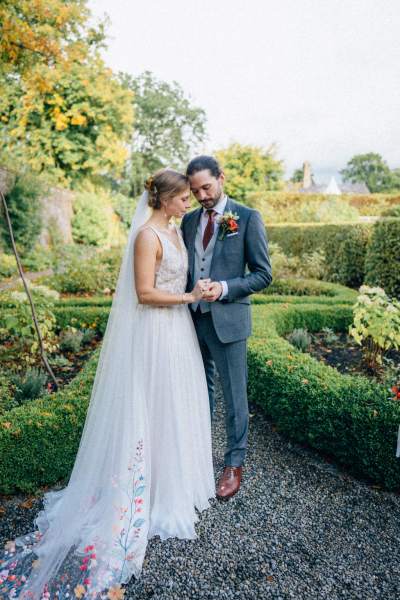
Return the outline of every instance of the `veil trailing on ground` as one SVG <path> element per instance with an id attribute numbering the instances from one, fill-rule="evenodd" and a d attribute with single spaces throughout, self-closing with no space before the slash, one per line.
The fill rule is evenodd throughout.
<path id="1" fill-rule="evenodd" d="M 118 586 L 140 572 L 147 544 L 149 517 L 150 466 L 146 455 L 148 434 L 145 401 L 142 385 L 145 375 L 142 364 L 132 364 L 133 346 L 135 338 L 135 322 L 139 315 L 133 268 L 135 238 L 139 229 L 150 216 L 147 190 L 140 198 L 132 222 L 100 355 L 85 423 L 75 463 L 67 486 L 61 490 L 45 493 L 44 508 L 35 520 L 36 530 L 7 543 L 5 551 L 0 553 L 0 587 L 1 597 L 14 597 L 34 599 L 75 597 L 82 598 L 108 597 L 102 591 L 113 590 L 111 597 L 120 598 Z"/>

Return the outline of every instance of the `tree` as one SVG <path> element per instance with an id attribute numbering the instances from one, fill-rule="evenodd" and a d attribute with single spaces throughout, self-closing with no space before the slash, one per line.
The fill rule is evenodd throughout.
<path id="1" fill-rule="evenodd" d="M 390 191 L 393 183 L 393 176 L 387 164 L 383 159 L 380 154 L 371 152 L 354 156 L 347 164 L 345 168 L 340 172 L 344 180 L 354 183 L 360 182 L 364 182 L 372 193 Z"/>
<path id="2" fill-rule="evenodd" d="M 7 205 L 7 211 L 12 225 L 14 242 L 18 253 L 25 255 L 33 248 L 40 234 L 42 226 L 42 218 L 40 198 L 44 190 L 43 183 L 36 177 L 29 173 L 25 172 L 16 175 L 11 189 L 5 195 L 4 202 L 4 206 Z M 12 250 L 13 246 L 10 231 L 6 219 L 0 218 L 0 236 L 4 246 L 8 250 Z"/>
<path id="3" fill-rule="evenodd" d="M 67 3 L 63 0 L 36 0 L 32 3 L 25 0 L 5 0 L 0 9 L 1 26 L 0 51 L 0 83 L 2 90 L 0 101 L 0 121 L 1 159 L 19 159 L 38 172 L 45 171 L 53 175 L 57 182 L 76 184 L 84 177 L 115 176 L 121 172 L 128 154 L 126 143 L 130 137 L 130 130 L 133 118 L 132 105 L 132 93 L 125 89 L 100 58 L 99 51 L 104 39 L 103 24 L 96 29 L 88 25 L 89 12 L 85 0 L 77 0 Z"/>
<path id="4" fill-rule="evenodd" d="M 400 191 L 400 168 L 397 168 L 393 170 L 392 169 L 391 173 L 392 177 L 391 180 L 391 191 L 395 192 Z"/>
<path id="5" fill-rule="evenodd" d="M 276 190 L 281 188 L 283 183 L 283 162 L 275 158 L 275 150 L 273 146 L 268 149 L 264 149 L 260 147 L 234 143 L 225 149 L 221 149 L 215 153 L 223 169 L 226 176 L 225 190 L 230 195 L 239 201 L 246 202 L 246 196 L 251 192 Z"/>
<path id="6" fill-rule="evenodd" d="M 49 67 L 53 67 L 58 64 L 84 60 L 92 49 L 98 50 L 104 44 L 106 21 L 100 22 L 93 26 L 89 25 L 90 12 L 87 6 L 87 0 L 18 0 L 1 0 L 0 7 L 0 71 L 17 74 L 22 77 L 36 67 L 45 65 Z"/>
<path id="7" fill-rule="evenodd" d="M 190 100 L 186 98 L 181 87 L 177 82 L 169 83 L 159 80 L 151 73 L 147 71 L 135 78 L 125 74 L 121 74 L 121 80 L 124 86 L 133 92 L 133 104 L 135 119 L 128 176 L 132 195 L 138 195 L 143 188 L 143 183 L 147 176 L 159 168 L 169 166 L 182 169 L 184 165 L 190 158 L 190 154 L 196 146 L 205 139 L 205 123 L 206 119 L 204 110 L 191 104 Z"/>
<path id="8" fill-rule="evenodd" d="M 293 183 L 302 183 L 304 175 L 303 168 L 299 168 L 294 171 L 292 176 L 289 180 Z"/>
<path id="9" fill-rule="evenodd" d="M 27 82 L 9 82 L 8 93 L 0 99 L 0 136 L 4 153 L 22 158 L 36 172 L 48 171 L 53 173 L 59 182 L 75 184 L 84 178 L 91 178 L 105 174 L 118 175 L 123 169 L 128 153 L 126 143 L 131 136 L 132 112 L 132 94 L 121 86 L 100 58 L 96 56 L 87 60 L 82 64 L 73 62 L 66 70 L 65 65 L 53 71 L 51 86 L 40 89 Z"/>

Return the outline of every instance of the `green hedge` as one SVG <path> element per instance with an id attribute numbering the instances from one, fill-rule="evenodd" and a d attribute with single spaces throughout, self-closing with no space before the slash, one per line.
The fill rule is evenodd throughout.
<path id="1" fill-rule="evenodd" d="M 345 224 L 313 224 L 283 225 L 267 225 L 267 230 L 270 241 L 279 244 L 286 255 L 293 256 L 300 256 L 318 250 L 323 250 L 326 258 L 326 277 L 328 281 L 337 282 L 355 288 L 360 286 L 364 280 L 366 250 L 373 225 L 369 223 Z"/>
<path id="2" fill-rule="evenodd" d="M 40 486 L 54 483 L 69 476 L 73 466 L 83 427 L 97 362 L 97 351 L 77 377 L 66 388 L 49 397 L 32 401 L 20 407 L 13 409 L 0 417 L 0 493 L 9 494 L 17 491 L 32 492 Z"/>
<path id="3" fill-rule="evenodd" d="M 94 296 L 90 297 L 80 296 L 69 296 L 60 298 L 56 305 L 61 311 L 63 308 L 78 307 L 110 307 L 112 303 L 112 298 L 109 296 Z M 0 293 L 0 307 L 4 307 L 4 308 L 16 306 L 16 302 L 8 297 L 8 293 Z"/>
<path id="4" fill-rule="evenodd" d="M 296 327 L 307 327 L 309 331 L 319 331 L 326 325 L 337 331 L 345 331 L 352 319 L 351 307 L 345 304 L 332 306 L 320 304 L 311 305 L 281 304 L 269 304 L 253 307 L 254 333 L 249 345 L 249 398 L 260 404 L 275 422 L 279 430 L 298 442 L 307 444 L 330 455 L 353 472 L 391 489 L 400 489 L 400 468 L 395 456 L 397 429 L 400 420 L 400 405 L 387 398 L 388 392 L 385 387 L 360 376 L 342 375 L 336 370 L 293 348 L 282 336 Z M 33 491 L 40 485 L 51 484 L 68 476 L 73 465 L 85 417 L 98 357 L 97 351 L 71 384 L 53 396 L 33 401 L 0 417 L 0 492 Z M 108 316 L 108 309 L 97 307 L 71 307 L 68 314 L 57 314 L 58 320 L 79 319 L 87 325 L 96 321 L 96 326 L 103 330 Z M 326 303 L 331 302 L 331 297 L 325 296 Z"/>
<path id="5" fill-rule="evenodd" d="M 29 492 L 33 491 L 39 486 L 53 483 L 69 475 L 73 465 L 83 426 L 97 363 L 99 351 L 97 350 L 78 375 L 68 386 L 51 396 L 29 402 L 23 406 L 11 410 L 0 417 L 0 493 L 11 493 L 19 490 Z M 69 325 L 80 327 L 92 327 L 99 333 L 103 335 L 109 315 L 109 307 L 71 306 L 69 307 L 57 307 L 55 311 L 58 327 L 63 328 Z"/>
<path id="6" fill-rule="evenodd" d="M 382 219 L 375 224 L 366 257 L 366 274 L 365 279 L 368 284 L 373 285 L 377 285 L 385 289 L 386 293 L 390 296 L 400 298 L 400 218 L 394 219 Z"/>
<path id="7" fill-rule="evenodd" d="M 332 456 L 352 472 L 390 489 L 400 489 L 400 472 L 399 463 L 395 456 L 397 429 L 400 422 L 400 405 L 389 399 L 386 388 L 361 376 L 341 375 L 338 371 L 317 361 L 309 355 L 299 352 L 280 336 L 298 327 L 306 327 L 310 331 L 319 331 L 325 325 L 339 331 L 347 329 L 352 317 L 350 306 L 278 306 L 270 305 L 266 307 L 257 306 L 253 308 L 254 334 L 249 343 L 249 398 L 261 405 L 277 425 L 278 430 L 300 443 L 305 443 Z"/>
<path id="8" fill-rule="evenodd" d="M 327 204 L 332 197 L 324 194 L 310 194 L 273 191 L 271 192 L 253 192 L 248 194 L 245 203 L 257 209 L 264 215 L 267 222 L 279 223 L 296 222 L 314 222 L 319 221 L 319 215 L 320 207 Z M 387 210 L 400 204 L 400 193 L 395 194 L 371 194 L 367 195 L 353 194 L 347 194 L 333 197 L 338 204 L 342 203 L 343 207 L 347 206 L 357 210 L 360 216 L 380 216 Z"/>
<path id="9" fill-rule="evenodd" d="M 70 306 L 64 307 L 58 306 L 53 310 L 56 317 L 57 327 L 64 330 L 67 326 L 71 325 L 79 329 L 91 327 L 98 333 L 103 334 L 106 328 L 109 312 L 109 307 L 91 306 Z"/>
<path id="10" fill-rule="evenodd" d="M 325 282 L 313 279 L 306 279 L 289 277 L 282 279 L 274 279 L 271 285 L 264 290 L 262 294 L 257 294 L 252 296 L 252 302 L 256 304 L 291 302 L 296 303 L 352 304 L 356 302 L 357 292 L 347 287 L 329 282 Z"/>

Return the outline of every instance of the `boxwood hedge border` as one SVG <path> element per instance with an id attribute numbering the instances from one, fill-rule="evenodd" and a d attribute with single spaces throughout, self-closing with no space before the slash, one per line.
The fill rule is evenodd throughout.
<path id="1" fill-rule="evenodd" d="M 277 426 L 278 430 L 297 442 L 305 443 L 318 450 L 327 453 L 352 472 L 391 490 L 400 489 L 400 469 L 395 454 L 398 425 L 400 421 L 400 405 L 390 399 L 388 390 L 364 377 L 345 375 L 296 350 L 282 336 L 296 327 L 307 327 L 309 331 L 318 331 L 325 326 L 341 332 L 347 328 L 352 317 L 350 304 L 338 303 L 338 298 L 326 296 L 313 303 L 296 303 L 299 297 L 292 297 L 291 302 L 277 303 L 269 301 L 275 295 L 257 295 L 254 299 L 253 314 L 254 332 L 249 344 L 249 398 L 261 406 Z M 49 485 L 67 477 L 72 469 L 84 422 L 98 356 L 97 350 L 80 373 L 69 385 L 54 395 L 33 401 L 0 416 L 0 492 L 10 494 L 18 491 L 31 492 L 43 485 Z M 107 306 L 69 306 L 57 306 L 57 320 L 60 327 L 72 324 L 79 326 L 90 326 L 103 333 L 109 313 Z"/>

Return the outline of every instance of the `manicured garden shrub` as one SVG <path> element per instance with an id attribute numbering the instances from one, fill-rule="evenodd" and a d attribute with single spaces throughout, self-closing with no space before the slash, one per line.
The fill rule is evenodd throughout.
<path id="1" fill-rule="evenodd" d="M 298 442 L 307 444 L 330 455 L 353 472 L 391 489 L 400 489 L 400 472 L 395 453 L 398 424 L 400 420 L 400 404 L 388 398 L 389 394 L 385 387 L 360 376 L 341 375 L 337 370 L 320 363 L 309 355 L 299 352 L 281 337 L 296 328 L 306 328 L 313 333 L 328 327 L 333 331 L 346 331 L 352 320 L 352 308 L 348 305 L 320 305 L 272 304 L 253 307 L 254 333 L 249 345 L 249 398 L 262 406 L 281 432 Z M 12 493 L 18 490 L 33 491 L 40 485 L 51 484 L 69 475 L 74 462 L 84 422 L 98 355 L 98 350 L 68 387 L 55 394 L 14 409 L 0 416 L 0 492 Z M 71 307 L 58 308 L 58 321 L 70 325 L 72 319 L 101 328 L 105 326 L 109 309 L 98 307 Z M 331 302 L 332 298 L 324 296 L 325 302 Z"/>
<path id="2" fill-rule="evenodd" d="M 389 296 L 400 298 L 400 219 L 392 218 L 394 219 L 386 218 L 375 223 L 365 262 L 366 268 L 366 275 L 365 280 L 368 285 L 377 285 L 383 288 Z"/>
<path id="3" fill-rule="evenodd" d="M 278 243 L 286 255 L 302 257 L 315 251 L 323 251 L 325 255 L 325 272 L 324 279 L 352 287 L 358 287 L 364 282 L 364 266 L 367 247 L 372 225 L 368 223 L 350 224 L 307 224 L 266 226 L 270 241 Z"/>
<path id="4" fill-rule="evenodd" d="M 257 294 L 252 296 L 252 302 L 256 304 L 276 302 L 275 303 L 289 302 L 306 303 L 343 304 L 352 304 L 356 301 L 357 293 L 353 290 L 342 285 L 310 279 L 300 279 L 291 277 L 282 279 L 274 279 L 271 285 L 264 290 L 262 294 Z"/>
<path id="5" fill-rule="evenodd" d="M 327 196 L 320 204 L 316 210 L 314 220 L 321 223 L 346 222 L 356 221 L 359 219 L 360 215 L 357 209 L 341 197 L 333 196 Z"/>
<path id="6" fill-rule="evenodd" d="M 74 463 L 85 419 L 98 356 L 97 351 L 75 379 L 67 387 L 55 394 L 41 399 L 31 401 L 24 406 L 15 408 L 0 416 L 0 492 L 8 494 L 17 491 L 34 492 L 39 486 L 54 483 L 69 476 Z"/>
<path id="7" fill-rule="evenodd" d="M 12 385 L 10 381 L 9 374 L 4 371 L 0 370 L 0 415 L 17 405 L 13 398 L 13 394 Z"/>
<path id="8" fill-rule="evenodd" d="M 261 405 L 276 424 L 279 430 L 298 442 L 305 443 L 332 456 L 352 472 L 384 486 L 388 489 L 400 489 L 400 469 L 395 454 L 398 425 L 400 421 L 400 404 L 388 398 L 389 394 L 387 388 L 361 376 L 340 375 L 337 370 L 320 363 L 310 356 L 297 351 L 281 336 L 297 327 L 302 327 L 314 332 L 328 326 L 337 331 L 346 330 L 352 319 L 351 307 L 296 306 L 291 305 L 270 307 L 253 307 L 254 335 L 249 344 L 249 399 Z"/>
<path id="9" fill-rule="evenodd" d="M 396 205 L 395 205 L 389 208 L 382 213 L 382 217 L 391 217 L 400 218 L 400 204 Z"/>
<path id="10" fill-rule="evenodd" d="M 301 256 L 287 256 L 277 243 L 270 241 L 269 248 L 270 258 L 273 270 L 273 277 L 283 278 L 293 276 L 302 277 L 312 279 L 322 279 L 325 271 L 325 256 L 324 252 L 320 250 L 316 250 L 310 253 L 306 253 Z"/>
<path id="11" fill-rule="evenodd" d="M 346 194 L 339 197 L 333 197 L 335 201 L 331 202 L 325 194 L 310 194 L 274 191 L 276 192 L 254 192 L 246 194 L 246 204 L 260 211 L 266 224 L 290 223 L 320 222 L 325 221 L 332 205 L 336 205 L 336 215 L 334 212 L 332 222 L 343 221 L 350 210 L 355 209 L 360 216 L 381 216 L 385 210 L 400 204 L 400 194 L 373 194 L 367 195 L 353 194 Z M 319 213 L 321 205 L 326 208 Z M 356 213 L 352 213 L 353 219 Z"/>

